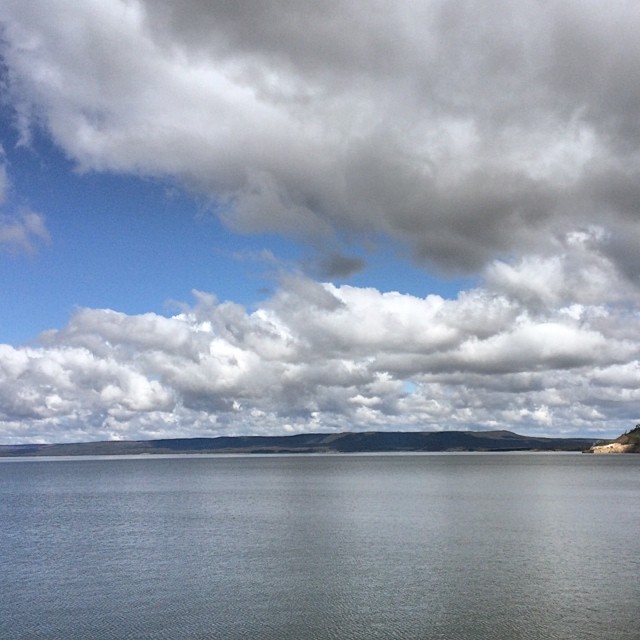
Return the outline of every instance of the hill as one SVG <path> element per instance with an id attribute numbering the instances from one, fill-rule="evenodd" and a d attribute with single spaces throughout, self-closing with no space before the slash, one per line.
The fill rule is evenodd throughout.
<path id="1" fill-rule="evenodd" d="M 631 430 L 620 436 L 613 441 L 594 444 L 589 450 L 589 452 L 598 454 L 615 453 L 640 453 L 640 423 Z"/>
<path id="2" fill-rule="evenodd" d="M 439 432 L 353 432 L 326 434 L 321 433 L 284 436 L 247 436 L 204 438 L 184 438 L 135 441 L 115 441 L 57 444 L 0 445 L 0 456 L 65 456 L 88 455 L 189 454 L 234 453 L 341 453 L 398 452 L 479 451 L 580 451 L 589 449 L 593 444 L 593 440 L 578 438 L 547 438 L 524 436 L 507 431 L 486 431 L 478 432 L 443 431 Z"/>

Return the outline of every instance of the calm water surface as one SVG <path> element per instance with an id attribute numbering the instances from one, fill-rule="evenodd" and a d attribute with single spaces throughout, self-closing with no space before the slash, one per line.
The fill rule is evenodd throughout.
<path id="1" fill-rule="evenodd" d="M 14 640 L 254 639 L 267 640 L 393 639 L 422 640 L 639 640 L 637 605 L 640 598 L 638 535 L 640 528 L 640 456 L 597 456 L 554 454 L 436 454 L 432 455 L 277 456 L 24 460 L 0 459 L 0 638 Z"/>

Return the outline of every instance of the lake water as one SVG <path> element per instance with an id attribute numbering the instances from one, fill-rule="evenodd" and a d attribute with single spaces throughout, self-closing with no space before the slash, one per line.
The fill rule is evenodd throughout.
<path id="1" fill-rule="evenodd" d="M 137 640 L 147 639 L 380 640 L 639 640 L 637 607 L 640 596 L 640 456 L 594 456 L 574 454 L 425 454 L 415 455 L 240 456 L 64 459 L 2 459 L 0 465 L 0 639 Z"/>

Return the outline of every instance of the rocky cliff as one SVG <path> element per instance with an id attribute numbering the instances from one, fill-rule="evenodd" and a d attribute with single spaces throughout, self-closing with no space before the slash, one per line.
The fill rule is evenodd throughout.
<path id="1" fill-rule="evenodd" d="M 616 439 L 610 442 L 604 443 L 597 443 L 588 450 L 592 453 L 598 454 L 621 453 L 640 453 L 640 424 L 630 431 L 620 436 Z"/>

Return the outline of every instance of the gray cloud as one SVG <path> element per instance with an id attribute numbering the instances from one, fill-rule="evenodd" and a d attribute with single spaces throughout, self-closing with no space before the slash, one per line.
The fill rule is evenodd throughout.
<path id="1" fill-rule="evenodd" d="M 334 279 L 335 278 L 345 278 L 361 271 L 365 268 L 366 264 L 362 258 L 355 256 L 350 256 L 336 252 L 320 255 L 322 256 L 314 260 L 306 260 L 302 266 L 308 272 L 316 273 L 322 278 Z"/>
<path id="2" fill-rule="evenodd" d="M 636 43 L 640 12 L 627 2 L 484 2 L 330 2 L 255 2 L 241 3 L 142 1 L 81 4 L 6 1 L 0 10 L 4 39 L 2 53 L 9 70 L 11 98 L 21 127 L 45 126 L 59 145 L 85 169 L 129 171 L 176 178 L 226 205 L 224 220 L 235 230 L 282 232 L 326 248 L 329 256 L 340 251 L 335 232 L 347 232 L 365 237 L 384 233 L 408 244 L 416 258 L 453 271 L 477 270 L 496 257 L 543 250 L 553 236 L 598 223 L 607 229 L 614 243 L 621 242 L 638 207 L 640 117 L 638 111 L 640 46 Z M 623 270 L 635 275 L 638 267 L 629 252 L 613 253 Z"/>

